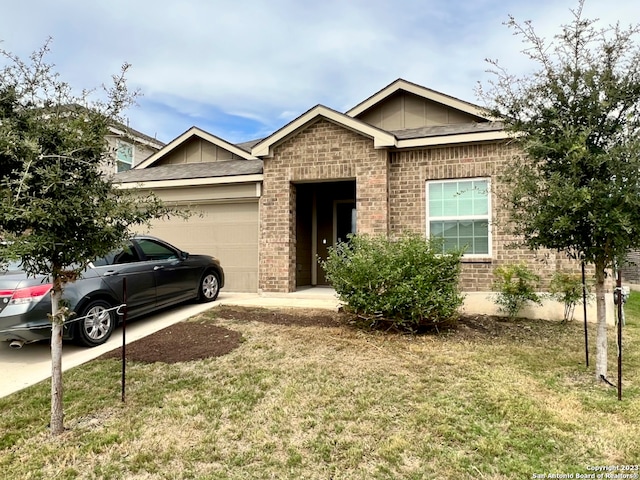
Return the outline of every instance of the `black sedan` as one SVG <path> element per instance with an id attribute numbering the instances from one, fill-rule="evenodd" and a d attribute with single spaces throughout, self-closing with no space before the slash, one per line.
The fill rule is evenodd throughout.
<path id="1" fill-rule="evenodd" d="M 123 281 L 126 277 L 126 296 L 127 318 L 134 318 L 172 305 L 191 300 L 206 302 L 215 300 L 224 284 L 224 272 L 218 260 L 210 256 L 189 254 L 159 239 L 149 236 L 135 236 L 125 247 L 91 263 L 78 280 L 66 285 L 63 294 L 64 303 L 75 313 L 65 324 L 63 337 L 85 346 L 97 346 L 107 341 L 119 320 L 122 309 L 117 308 L 124 304 L 123 293 Z M 19 269 L 19 264 L 9 262 L 3 266 L 0 276 L 0 341 L 10 341 L 13 348 L 20 348 L 23 344 L 50 338 L 51 334 L 51 323 L 48 316 L 51 312 L 50 292 L 51 286 L 46 277 L 29 277 Z"/>

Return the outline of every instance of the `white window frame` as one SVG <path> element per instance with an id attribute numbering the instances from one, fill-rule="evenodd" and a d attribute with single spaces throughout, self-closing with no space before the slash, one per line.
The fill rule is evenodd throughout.
<path id="1" fill-rule="evenodd" d="M 492 215 L 491 177 L 473 177 L 469 178 L 463 177 L 462 178 L 446 179 L 435 179 L 426 181 L 425 195 L 426 229 L 426 234 L 427 238 L 431 238 L 430 227 L 431 221 L 449 221 L 472 220 L 486 220 L 488 231 L 488 254 L 482 254 L 466 253 L 462 256 L 467 259 L 487 259 L 492 257 L 492 223 L 491 219 Z M 430 186 L 434 184 L 439 184 L 459 182 L 468 182 L 471 181 L 487 181 L 487 215 L 443 216 L 439 216 L 432 218 L 429 210 Z"/>
<path id="2" fill-rule="evenodd" d="M 119 158 L 119 154 L 121 146 L 125 146 L 131 149 L 131 161 L 129 169 L 133 168 L 135 164 L 135 148 L 133 144 L 120 139 L 116 139 L 116 166 L 115 164 L 116 169 L 116 173 L 120 172 L 118 165 L 120 163 L 126 163 Z M 126 171 L 125 169 L 121 171 Z"/>

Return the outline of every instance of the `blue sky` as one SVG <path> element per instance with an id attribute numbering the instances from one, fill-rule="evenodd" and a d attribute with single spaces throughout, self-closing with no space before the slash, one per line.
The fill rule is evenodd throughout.
<path id="1" fill-rule="evenodd" d="M 194 125 L 234 143 L 264 137 L 319 103 L 343 112 L 400 77 L 470 102 L 481 103 L 475 94 L 476 83 L 488 81 L 486 58 L 496 58 L 513 73 L 524 73 L 529 67 L 520 51 L 524 45 L 502 24 L 510 13 L 520 21 L 531 20 L 539 33 L 550 39 L 560 25 L 571 20 L 570 9 L 577 7 L 577 0 L 324 0 L 318 3 L 310 0 L 90 0 L 23 0 L 4 7 L 0 20 L 0 48 L 25 57 L 41 46 L 50 35 L 53 39 L 50 61 L 55 64 L 63 79 L 78 88 L 91 88 L 107 82 L 125 61 L 132 64 L 128 86 L 141 90 L 139 105 L 127 112 L 132 127 L 167 143 Z M 640 22 L 640 3 L 627 0 L 586 0 L 585 16 L 601 19 L 602 26 L 619 21 L 624 25 Z"/>

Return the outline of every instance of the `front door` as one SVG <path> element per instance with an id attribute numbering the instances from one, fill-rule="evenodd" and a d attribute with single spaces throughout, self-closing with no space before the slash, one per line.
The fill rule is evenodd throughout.
<path id="1" fill-rule="evenodd" d="M 354 200 L 336 200 L 323 206 L 318 205 L 317 212 L 317 218 L 318 224 L 317 231 L 318 235 L 317 242 L 317 254 L 320 259 L 326 259 L 328 254 L 329 248 L 335 245 L 339 242 L 344 242 L 348 240 L 348 235 L 356 232 L 356 206 Z M 329 283 L 324 270 L 319 263 L 317 271 L 317 285 L 326 285 Z"/>
<path id="2" fill-rule="evenodd" d="M 320 262 L 326 259 L 330 248 L 338 242 L 347 240 L 347 234 L 356 232 L 356 183 L 354 179 L 328 182 L 299 183 L 295 185 L 296 191 L 296 285 L 300 287 L 305 286 L 328 285 L 328 280 Z"/>
<path id="3" fill-rule="evenodd" d="M 348 241 L 348 235 L 356 233 L 356 206 L 354 201 L 350 200 L 344 201 L 339 200 L 334 203 L 334 221 L 335 225 L 334 232 L 335 232 L 334 239 L 335 243 Z"/>

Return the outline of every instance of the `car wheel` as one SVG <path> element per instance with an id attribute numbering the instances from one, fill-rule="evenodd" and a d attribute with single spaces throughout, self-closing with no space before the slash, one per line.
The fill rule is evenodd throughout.
<path id="1" fill-rule="evenodd" d="M 87 305 L 77 316 L 82 319 L 76 321 L 76 327 L 74 339 L 78 344 L 89 347 L 100 345 L 106 342 L 111 335 L 115 327 L 115 311 L 110 309 L 113 307 L 107 302 L 103 300 L 95 300 Z"/>
<path id="2" fill-rule="evenodd" d="M 215 300 L 218 296 L 220 288 L 218 278 L 216 274 L 211 271 L 207 271 L 203 276 L 200 282 L 199 291 L 199 295 L 198 300 L 201 302 L 210 302 Z"/>

